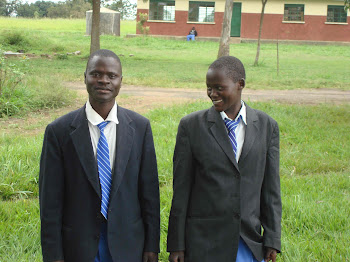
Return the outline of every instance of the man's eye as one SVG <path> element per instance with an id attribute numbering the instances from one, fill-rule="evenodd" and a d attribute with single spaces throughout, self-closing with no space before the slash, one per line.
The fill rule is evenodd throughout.
<path id="1" fill-rule="evenodd" d="M 110 80 L 111 79 L 115 79 L 117 76 L 113 74 L 111 75 L 109 75 Z"/>
<path id="2" fill-rule="evenodd" d="M 99 73 L 92 73 L 92 76 L 95 77 L 99 77 Z"/>
<path id="3" fill-rule="evenodd" d="M 222 91 L 223 89 L 223 87 L 218 87 L 217 89 L 218 91 Z"/>
<path id="4" fill-rule="evenodd" d="M 213 89 L 211 87 L 207 87 L 207 91 L 211 91 Z"/>

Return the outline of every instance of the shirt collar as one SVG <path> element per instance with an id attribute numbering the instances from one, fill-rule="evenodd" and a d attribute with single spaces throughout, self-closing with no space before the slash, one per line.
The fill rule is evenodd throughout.
<path id="1" fill-rule="evenodd" d="M 95 126 L 104 121 L 110 121 L 116 123 L 114 124 L 119 124 L 118 118 L 117 115 L 117 104 L 116 102 L 110 111 L 106 119 L 104 120 L 92 107 L 89 101 L 89 99 L 86 104 L 86 108 L 85 109 L 88 121 L 93 125 L 95 125 Z"/>
<path id="2" fill-rule="evenodd" d="M 241 108 L 235 119 L 236 122 L 240 116 L 241 117 L 245 125 L 247 125 L 246 116 L 246 108 L 245 104 L 241 99 Z M 231 120 L 224 111 L 223 111 L 221 112 L 219 113 L 224 121 L 227 117 L 227 119 Z"/>

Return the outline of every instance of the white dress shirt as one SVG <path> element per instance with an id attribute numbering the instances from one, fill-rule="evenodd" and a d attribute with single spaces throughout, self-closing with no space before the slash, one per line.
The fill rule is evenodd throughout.
<path id="1" fill-rule="evenodd" d="M 100 130 L 98 124 L 104 121 L 111 121 L 105 126 L 104 133 L 106 137 L 109 149 L 109 153 L 111 169 L 113 171 L 115 155 L 116 141 L 116 126 L 119 122 L 117 116 L 117 103 L 115 103 L 105 120 L 93 109 L 89 101 L 87 101 L 85 110 L 87 116 L 89 129 L 91 140 L 92 145 L 95 158 L 97 153 L 97 146 L 100 136 Z"/>
<path id="2" fill-rule="evenodd" d="M 246 116 L 246 107 L 243 101 L 241 99 L 241 108 L 237 116 L 237 117 L 233 120 L 237 121 L 240 116 L 241 118 L 241 120 L 238 125 L 236 129 L 235 128 L 235 133 L 237 145 L 237 150 L 236 159 L 237 163 L 238 163 L 242 150 L 244 142 L 246 125 L 247 125 Z M 230 120 L 232 120 L 234 119 L 230 119 L 224 111 L 220 112 L 222 119 L 225 120 L 226 118 Z"/>

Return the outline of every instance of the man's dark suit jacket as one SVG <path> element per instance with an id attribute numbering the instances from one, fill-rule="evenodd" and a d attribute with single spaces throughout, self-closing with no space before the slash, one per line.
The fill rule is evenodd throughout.
<path id="1" fill-rule="evenodd" d="M 42 248 L 44 261 L 51 261 L 63 259 L 67 262 L 92 262 L 97 254 L 101 224 L 104 219 L 100 212 L 101 204 L 101 193 L 96 158 L 94 157 L 85 109 L 84 107 L 56 120 L 46 128 L 40 165 L 39 188 L 41 220 L 41 234 Z M 141 262 L 143 251 L 159 252 L 160 224 L 159 189 L 156 159 L 151 129 L 149 121 L 140 115 L 124 108 L 118 107 L 118 117 L 119 123 L 117 127 L 115 163 L 112 173 L 112 185 L 108 216 L 108 238 L 110 251 L 114 262 Z"/>
<path id="2" fill-rule="evenodd" d="M 168 251 L 185 251 L 185 262 L 235 262 L 237 253 L 240 235 L 252 251 L 257 260 L 262 261 L 264 254 L 263 247 L 272 247 L 279 251 L 281 247 L 280 239 L 281 231 L 281 207 L 279 165 L 279 131 L 277 122 L 263 112 L 247 107 L 247 124 L 242 152 L 237 166 L 237 164 L 222 116 L 213 108 L 193 113 L 183 118 L 179 125 L 174 155 L 174 193 L 168 228 Z"/>

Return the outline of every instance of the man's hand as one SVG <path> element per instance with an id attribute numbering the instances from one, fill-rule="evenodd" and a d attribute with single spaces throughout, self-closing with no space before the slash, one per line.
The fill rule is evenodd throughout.
<path id="1" fill-rule="evenodd" d="M 264 261 L 265 259 L 265 262 L 272 261 L 272 262 L 276 262 L 277 251 L 275 249 L 268 247 L 266 247 L 265 257 Z"/>
<path id="2" fill-rule="evenodd" d="M 178 251 L 174 252 L 170 252 L 169 259 L 170 262 L 184 262 L 184 251 Z"/>
<path id="3" fill-rule="evenodd" d="M 158 262 L 158 254 L 153 252 L 144 252 L 143 255 L 143 262 Z"/>

